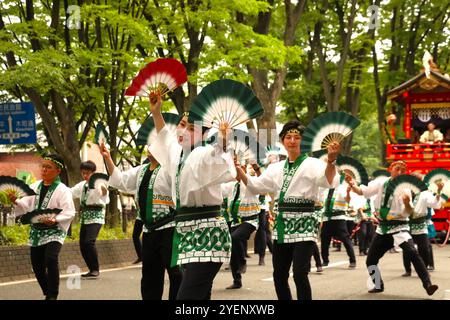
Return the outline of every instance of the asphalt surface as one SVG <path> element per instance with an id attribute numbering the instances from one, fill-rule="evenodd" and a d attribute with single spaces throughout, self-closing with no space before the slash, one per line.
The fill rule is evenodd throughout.
<path id="1" fill-rule="evenodd" d="M 432 297 L 428 296 L 423 288 L 420 280 L 414 271 L 411 277 L 405 278 L 401 276 L 404 272 L 401 253 L 387 253 L 382 259 L 379 266 L 385 283 L 385 292 L 376 294 L 368 294 L 368 276 L 364 256 L 357 256 L 357 269 L 348 269 L 348 259 L 345 252 L 330 252 L 330 264 L 321 274 L 317 273 L 313 260 L 310 278 L 314 300 L 395 300 L 426 299 L 441 300 L 445 298 L 445 291 L 449 290 L 446 297 L 450 300 L 450 246 L 441 249 L 434 245 L 434 253 L 436 270 L 430 273 L 433 283 L 439 285 L 439 289 Z M 141 300 L 140 291 L 141 265 L 135 265 L 130 267 L 108 270 L 102 270 L 99 278 L 94 280 L 85 280 L 76 275 L 61 277 L 59 300 Z M 258 266 L 258 256 L 253 253 L 248 261 L 247 271 L 243 276 L 243 288 L 235 290 L 224 289 L 232 283 L 232 277 L 230 272 L 225 270 L 225 265 L 215 279 L 213 288 L 212 299 L 217 300 L 269 300 L 276 299 L 272 276 L 271 254 L 267 253 L 265 266 Z M 0 283 L 0 300 L 40 300 L 44 298 L 38 285 L 35 280 L 29 280 L 24 282 Z M 295 286 L 291 275 L 290 284 L 294 297 L 296 297 Z M 163 299 L 167 299 L 168 279 L 166 283 Z"/>

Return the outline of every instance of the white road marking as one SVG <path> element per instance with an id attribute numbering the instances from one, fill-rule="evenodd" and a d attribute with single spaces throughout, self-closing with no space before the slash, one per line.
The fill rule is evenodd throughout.
<path id="1" fill-rule="evenodd" d="M 107 272 L 117 271 L 136 268 L 140 268 L 143 266 L 141 265 L 136 265 L 134 266 L 129 266 L 125 267 L 115 268 L 100 270 L 101 272 L 100 271 L 101 274 Z M 35 279 L 31 279 L 27 280 L 23 280 L 15 281 L 10 282 L 0 283 L 0 287 L 5 286 L 19 284 L 33 282 L 37 282 L 37 280 Z M 61 274 L 60 278 L 65 278 L 72 277 L 86 273 L 84 272 L 80 273 L 73 273 L 62 275 Z"/>

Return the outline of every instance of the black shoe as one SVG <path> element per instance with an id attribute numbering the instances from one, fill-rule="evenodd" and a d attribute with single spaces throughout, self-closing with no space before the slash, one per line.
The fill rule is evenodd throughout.
<path id="1" fill-rule="evenodd" d="M 356 267 L 356 262 L 350 262 L 349 267 L 351 269 L 357 268 Z"/>
<path id="2" fill-rule="evenodd" d="M 260 256 L 258 265 L 263 266 L 265 265 L 264 257 L 261 257 Z"/>
<path id="3" fill-rule="evenodd" d="M 434 271 L 435 270 L 434 266 L 428 266 L 427 269 L 429 271 Z"/>
<path id="4" fill-rule="evenodd" d="M 402 277 L 411 277 L 411 272 L 404 272 L 406 273 L 402 274 Z"/>
<path id="5" fill-rule="evenodd" d="M 379 293 L 384 291 L 383 287 L 382 289 L 372 288 L 374 289 L 369 290 L 368 293 Z"/>
<path id="6" fill-rule="evenodd" d="M 85 278 L 89 278 L 94 279 L 99 277 L 99 272 L 97 271 L 93 271 L 91 272 L 91 271 L 85 274 L 81 275 L 81 277 Z"/>
<path id="7" fill-rule="evenodd" d="M 438 286 L 436 285 L 430 285 L 426 288 L 425 289 L 426 291 L 429 296 L 433 295 L 438 289 Z"/>
<path id="8" fill-rule="evenodd" d="M 317 266 L 316 269 L 317 269 L 316 272 L 318 273 L 322 273 L 323 271 L 323 270 L 322 266 Z"/>
<path id="9" fill-rule="evenodd" d="M 45 300 L 57 300 L 57 297 L 53 296 L 46 296 Z"/>
<path id="10" fill-rule="evenodd" d="M 329 262 L 323 262 L 322 265 L 324 267 L 328 266 Z"/>
<path id="11" fill-rule="evenodd" d="M 133 264 L 137 264 L 143 261 L 139 258 L 132 263 Z"/>
<path id="12" fill-rule="evenodd" d="M 239 282 L 239 283 L 234 282 L 231 286 L 225 288 L 228 289 L 240 289 L 242 287 L 242 283 Z"/>

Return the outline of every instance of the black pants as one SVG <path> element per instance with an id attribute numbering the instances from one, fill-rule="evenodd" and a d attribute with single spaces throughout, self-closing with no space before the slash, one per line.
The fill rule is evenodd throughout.
<path id="1" fill-rule="evenodd" d="M 149 232 L 151 233 L 144 232 L 142 246 L 142 268 L 141 293 L 143 300 L 161 300 L 163 295 L 165 270 L 167 270 L 169 277 L 170 284 L 169 293 L 169 300 L 175 300 L 182 280 L 182 272 L 178 266 L 171 268 L 172 245 L 174 228 L 168 228 L 162 230 Z"/>
<path id="2" fill-rule="evenodd" d="M 347 224 L 345 220 L 332 220 L 323 222 L 321 233 L 321 250 L 322 258 L 324 263 L 329 263 L 329 247 L 332 236 L 343 243 L 350 261 L 350 263 L 356 262 L 355 256 L 352 243 L 348 231 Z"/>
<path id="3" fill-rule="evenodd" d="M 234 283 L 241 283 L 242 277 L 239 271 L 240 267 L 246 264 L 246 260 L 245 253 L 246 255 L 245 245 L 250 236 L 256 229 L 253 225 L 245 222 L 237 226 L 231 228 L 232 247 L 230 265 L 233 277 Z"/>
<path id="4" fill-rule="evenodd" d="M 176 300 L 210 300 L 213 282 L 214 279 L 221 267 L 222 263 L 206 262 L 204 263 L 190 263 L 183 265 L 184 270 L 183 274 L 183 278 Z"/>
<path id="5" fill-rule="evenodd" d="M 373 225 L 372 221 L 368 220 L 366 221 L 361 221 L 360 226 L 358 233 L 359 248 L 359 252 L 367 254 L 367 251 L 373 238 L 375 231 L 374 225 Z"/>
<path id="6" fill-rule="evenodd" d="M 432 245 L 430 241 L 429 242 L 429 258 L 428 265 L 429 267 L 433 267 L 434 269 L 434 259 Z"/>
<path id="7" fill-rule="evenodd" d="M 392 248 L 394 247 L 394 239 L 392 234 L 388 234 L 384 235 L 375 234 L 374 238 L 370 247 L 369 250 L 366 262 L 366 264 L 369 269 L 369 274 L 371 274 L 371 268 L 378 265 L 379 261 L 384 254 Z M 414 268 L 419 276 L 425 289 L 427 287 L 431 284 L 428 272 L 426 268 L 425 264 L 415 248 L 412 239 L 411 239 L 400 244 L 400 247 L 407 256 L 413 264 Z M 381 272 L 379 272 L 379 277 L 381 289 L 384 289 L 384 284 L 381 277 Z M 375 277 L 372 277 L 373 282 L 376 283 Z"/>
<path id="8" fill-rule="evenodd" d="M 313 251 L 313 255 L 315 262 L 316 267 L 321 267 L 322 265 L 319 249 L 316 242 L 314 242 Z"/>
<path id="9" fill-rule="evenodd" d="M 259 217 L 259 224 L 258 229 L 255 235 L 255 239 L 254 243 L 255 253 L 261 257 L 265 257 L 266 248 L 268 248 L 270 253 L 274 252 L 273 251 L 272 235 L 271 234 L 270 227 L 268 219 L 270 214 L 264 210 L 261 210 Z"/>
<path id="10" fill-rule="evenodd" d="M 417 244 L 419 254 L 426 266 L 431 264 L 430 263 L 429 252 L 429 247 L 430 243 L 427 234 L 422 234 L 418 235 L 412 235 L 413 240 L 415 244 Z M 407 254 L 403 251 L 403 262 L 406 273 L 407 272 L 411 273 L 411 261 Z"/>
<path id="11" fill-rule="evenodd" d="M 85 224 L 81 225 L 80 232 L 80 238 L 79 242 L 80 246 L 80 250 L 83 257 L 90 272 L 99 271 L 99 267 L 98 256 L 96 245 L 96 240 L 102 225 L 97 223 L 92 224 Z"/>
<path id="12" fill-rule="evenodd" d="M 35 247 L 31 247 L 30 253 L 32 266 L 34 273 L 43 293 L 46 297 L 57 298 L 59 291 L 59 263 L 58 259 L 62 244 L 58 242 L 54 241 L 41 246 Z"/>
<path id="13" fill-rule="evenodd" d="M 141 239 L 140 239 L 143 228 L 143 224 L 142 220 L 136 219 L 134 225 L 133 232 L 132 236 L 135 249 L 137 256 L 139 260 L 142 260 L 142 248 Z"/>
<path id="14" fill-rule="evenodd" d="M 315 242 L 310 241 L 282 244 L 274 243 L 273 252 L 273 265 L 274 269 L 273 273 L 274 283 L 278 299 L 281 300 L 293 300 L 288 282 L 290 268 L 293 264 L 294 283 L 295 282 L 298 300 L 311 300 L 312 296 L 311 287 L 309 282 L 308 275 L 310 268 L 310 263 L 313 252 Z"/>

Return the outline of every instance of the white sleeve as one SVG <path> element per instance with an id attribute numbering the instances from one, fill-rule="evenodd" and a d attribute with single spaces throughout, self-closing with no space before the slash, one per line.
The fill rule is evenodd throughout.
<path id="1" fill-rule="evenodd" d="M 435 197 L 431 192 L 425 191 L 426 193 L 426 206 L 430 208 L 436 209 L 440 209 L 441 207 L 441 198 L 440 196 L 438 200 L 436 195 Z"/>
<path id="2" fill-rule="evenodd" d="M 194 174 L 196 183 L 198 184 L 197 189 L 208 186 L 233 181 L 236 177 L 237 173 L 234 164 L 233 158 L 229 152 L 224 152 L 219 148 L 213 147 L 205 147 L 197 151 L 186 165 L 188 165 Z"/>
<path id="3" fill-rule="evenodd" d="M 315 174 L 315 181 L 316 185 L 320 187 L 329 189 L 332 188 L 336 188 L 339 186 L 340 182 L 340 176 L 336 167 L 336 173 L 330 185 L 330 183 L 329 183 L 325 173 L 327 165 L 325 162 L 319 159 L 311 158 L 312 165 L 312 169 Z"/>
<path id="4" fill-rule="evenodd" d="M 425 143 L 428 136 L 427 132 L 429 131 L 425 131 L 420 137 L 419 141 L 422 143 Z"/>
<path id="5" fill-rule="evenodd" d="M 98 204 L 105 205 L 109 203 L 109 191 L 107 191 L 105 196 L 103 196 L 101 186 L 105 186 L 107 189 L 107 185 L 103 184 L 99 186 L 99 188 L 92 190 L 89 191 L 89 194 L 87 199 L 86 202 L 88 205 L 91 204 Z"/>
<path id="6" fill-rule="evenodd" d="M 174 134 L 168 130 L 167 126 L 163 126 L 165 127 L 157 134 L 155 141 L 151 145 L 149 149 L 154 158 L 155 158 L 162 167 L 169 167 L 174 156 L 179 156 L 181 155 L 174 149 L 179 146 L 176 136 L 172 135 Z"/>
<path id="7" fill-rule="evenodd" d="M 275 163 L 268 166 L 266 170 L 258 177 L 252 177 L 247 174 L 247 181 L 248 179 L 247 186 L 248 190 L 256 194 L 271 193 L 276 192 L 278 188 L 277 181 L 277 175 L 280 174 L 280 167 L 279 169 L 280 164 Z M 281 175 L 283 172 L 281 170 Z"/>
<path id="8" fill-rule="evenodd" d="M 369 198 L 378 194 L 380 186 L 380 185 L 379 181 L 374 180 L 369 183 L 368 186 L 362 185 L 360 185 L 361 190 L 365 198 Z"/>
<path id="9" fill-rule="evenodd" d="M 139 169 L 143 166 L 139 166 L 123 172 L 115 166 L 112 174 L 109 179 L 109 185 L 119 190 L 132 193 L 136 191 Z"/>
<path id="10" fill-rule="evenodd" d="M 71 193 L 65 191 L 69 191 L 67 186 L 64 185 L 63 188 L 68 190 L 63 190 L 59 199 L 58 200 L 58 208 L 63 210 L 63 211 L 56 216 L 56 221 L 58 222 L 71 221 L 75 216 L 76 211 Z"/>
<path id="11" fill-rule="evenodd" d="M 22 216 L 26 213 L 31 211 L 34 210 L 34 202 L 33 200 L 38 196 L 27 196 L 15 201 L 17 202 L 14 206 L 14 213 L 16 217 Z"/>
<path id="12" fill-rule="evenodd" d="M 71 188 L 70 189 L 72 193 L 73 198 L 78 199 L 80 199 L 82 195 L 83 185 L 84 187 L 85 181 L 81 181 Z"/>

